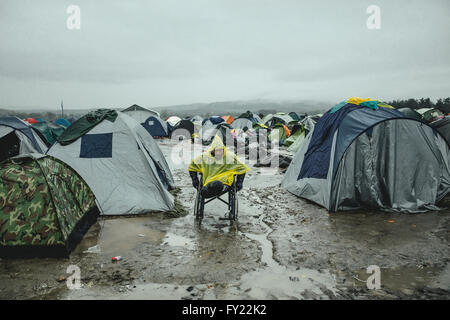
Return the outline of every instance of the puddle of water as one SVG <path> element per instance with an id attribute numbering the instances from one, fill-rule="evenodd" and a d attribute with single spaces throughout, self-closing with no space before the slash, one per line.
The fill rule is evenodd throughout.
<path id="1" fill-rule="evenodd" d="M 380 273 L 380 282 L 382 287 L 394 290 L 410 289 L 413 290 L 424 287 L 439 288 L 447 290 L 450 290 L 450 265 L 443 269 L 434 267 L 409 267 L 389 269 L 381 268 Z M 361 285 L 365 285 L 365 282 L 370 275 L 364 270 L 360 270 L 358 273 L 358 279 L 362 280 Z"/>
<path id="2" fill-rule="evenodd" d="M 194 244 L 192 240 L 186 237 L 182 236 L 172 233 L 168 232 L 164 237 L 162 240 L 162 245 L 167 245 L 177 247 L 183 247 L 193 251 L 194 248 Z"/>
<path id="3" fill-rule="evenodd" d="M 262 171 L 261 174 L 256 174 L 250 177 L 245 179 L 244 184 L 248 186 L 252 186 L 253 188 L 262 189 L 277 186 L 280 184 L 283 178 L 283 175 L 273 175 L 272 173 L 268 179 L 269 171 Z"/>
<path id="4" fill-rule="evenodd" d="M 189 296 L 189 292 L 186 290 L 187 286 L 179 286 L 171 284 L 167 284 L 147 283 L 149 284 L 138 285 L 130 290 L 123 287 L 124 292 L 117 291 L 108 289 L 104 290 L 99 290 L 99 288 L 83 288 L 76 290 L 72 290 L 69 295 L 62 298 L 72 300 L 94 300 L 116 299 L 120 298 L 122 300 L 179 300 L 183 297 Z"/>
<path id="5" fill-rule="evenodd" d="M 101 254 L 125 255 L 139 244 L 145 242 L 159 243 L 163 239 L 165 232 L 149 228 L 145 224 L 149 222 L 152 218 L 150 217 L 138 217 L 132 218 L 128 217 L 121 219 L 107 219 L 99 222 L 100 228 L 97 226 L 92 228 L 95 230 L 90 230 L 88 236 L 83 239 L 76 249 L 76 253 L 83 252 L 96 245 L 98 245 Z"/>
<path id="6" fill-rule="evenodd" d="M 336 278 L 327 271 L 321 272 L 316 270 L 308 269 L 290 270 L 284 266 L 280 265 L 273 257 L 273 244 L 268 238 L 269 234 L 273 231 L 267 224 L 262 221 L 264 216 L 260 216 L 259 222 L 267 231 L 263 234 L 256 234 L 242 233 L 247 237 L 259 243 L 262 251 L 261 262 L 266 264 L 265 268 L 244 275 L 241 279 L 241 287 L 252 299 L 272 299 L 276 297 L 278 299 L 299 299 L 310 298 L 303 295 L 306 290 L 314 293 L 314 294 L 328 298 L 320 288 L 325 288 L 336 294 Z"/>
<path id="7" fill-rule="evenodd" d="M 320 272 L 316 270 L 307 269 L 293 270 L 287 270 L 287 269 L 275 271 L 271 268 L 267 268 L 262 270 L 252 272 L 244 275 L 241 279 L 241 289 L 245 291 L 253 299 L 304 299 L 309 297 L 304 295 L 306 290 L 312 292 L 319 296 L 328 297 L 320 288 L 323 287 L 336 294 L 335 285 L 335 280 L 334 276 L 327 272 Z"/>

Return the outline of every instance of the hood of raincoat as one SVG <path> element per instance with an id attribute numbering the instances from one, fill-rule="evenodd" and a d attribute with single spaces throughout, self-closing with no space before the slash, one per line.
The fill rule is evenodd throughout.
<path id="1" fill-rule="evenodd" d="M 202 174 L 202 184 L 203 186 L 212 181 L 219 181 L 228 186 L 232 185 L 234 176 L 246 173 L 250 169 L 243 163 L 242 163 L 234 153 L 227 150 L 220 137 L 216 135 L 207 151 L 196 157 L 192 160 L 188 167 L 188 171 L 198 172 Z M 212 152 L 218 149 L 223 149 L 223 155 L 222 159 L 217 160 L 212 154 Z"/>

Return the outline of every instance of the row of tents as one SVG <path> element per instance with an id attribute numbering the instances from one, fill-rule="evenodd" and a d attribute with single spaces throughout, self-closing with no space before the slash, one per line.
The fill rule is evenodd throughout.
<path id="1" fill-rule="evenodd" d="M 0 118 L 0 256 L 55 256 L 68 255 L 99 215 L 122 215 L 146 213 L 152 211 L 168 211 L 174 208 L 174 198 L 170 192 L 175 186 L 172 174 L 164 156 L 148 128 L 151 117 L 160 118 L 157 113 L 151 115 L 135 106 L 134 110 L 120 111 L 101 109 L 88 113 L 64 129 L 50 145 L 45 142 L 35 125 L 14 117 Z M 407 115 L 377 100 L 352 98 L 338 104 L 322 115 L 311 116 L 277 113 L 262 117 L 249 111 L 234 119 L 230 116 L 202 118 L 198 116 L 187 119 L 168 119 L 162 122 L 175 129 L 181 123 L 189 123 L 202 134 L 202 142 L 207 143 L 207 130 L 219 132 L 238 140 L 239 134 L 266 130 L 271 134 L 278 131 L 270 140 L 287 146 L 295 155 L 286 171 L 282 184 L 289 192 L 318 204 L 330 211 L 366 209 L 406 212 L 420 212 L 439 209 L 436 205 L 450 192 L 450 117 L 444 117 L 430 123 Z"/>
<path id="2" fill-rule="evenodd" d="M 0 164 L 0 256 L 26 257 L 31 256 L 55 256 L 68 255 L 99 215 L 118 215 L 139 214 L 155 211 L 168 211 L 174 208 L 174 198 L 170 192 L 174 187 L 174 179 L 167 163 L 157 143 L 142 125 L 124 113 L 108 109 L 99 109 L 82 117 L 67 128 L 50 147 L 44 143 L 32 125 L 15 117 L 0 118 L 0 144 L 3 158 Z"/>

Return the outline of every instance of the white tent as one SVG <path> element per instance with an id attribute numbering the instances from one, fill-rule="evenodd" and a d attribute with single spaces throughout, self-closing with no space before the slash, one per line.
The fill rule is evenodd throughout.
<path id="1" fill-rule="evenodd" d="M 117 117 L 114 122 L 103 120 L 88 132 L 69 144 L 65 145 L 57 143 L 49 149 L 48 154 L 65 162 L 78 172 L 88 184 L 96 196 L 101 214 L 108 215 L 140 214 L 152 211 L 166 211 L 174 208 L 174 198 L 167 190 L 174 187 L 174 181 L 166 161 L 159 147 L 150 134 L 136 121 L 122 112 L 117 112 Z"/>
<path id="2" fill-rule="evenodd" d="M 170 117 L 166 120 L 166 122 L 171 125 L 169 126 L 175 127 L 182 119 L 176 116 L 172 116 Z"/>
<path id="3" fill-rule="evenodd" d="M 126 114 L 134 119 L 138 122 L 142 124 L 150 117 L 152 116 L 156 116 L 160 117 L 160 116 L 159 112 L 141 107 L 141 106 L 135 104 L 125 109 L 121 112 L 127 113 Z"/>

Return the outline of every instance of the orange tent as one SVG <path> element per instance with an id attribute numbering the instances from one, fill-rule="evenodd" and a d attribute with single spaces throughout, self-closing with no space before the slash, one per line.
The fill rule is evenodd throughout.
<path id="1" fill-rule="evenodd" d="M 232 123 L 234 119 L 231 115 L 226 115 L 228 116 L 222 116 L 222 120 L 223 118 L 227 124 L 231 124 Z"/>
<path id="2" fill-rule="evenodd" d="M 287 138 L 288 137 L 289 137 L 291 133 L 290 132 L 290 131 L 287 126 L 283 125 L 284 130 Z"/>

